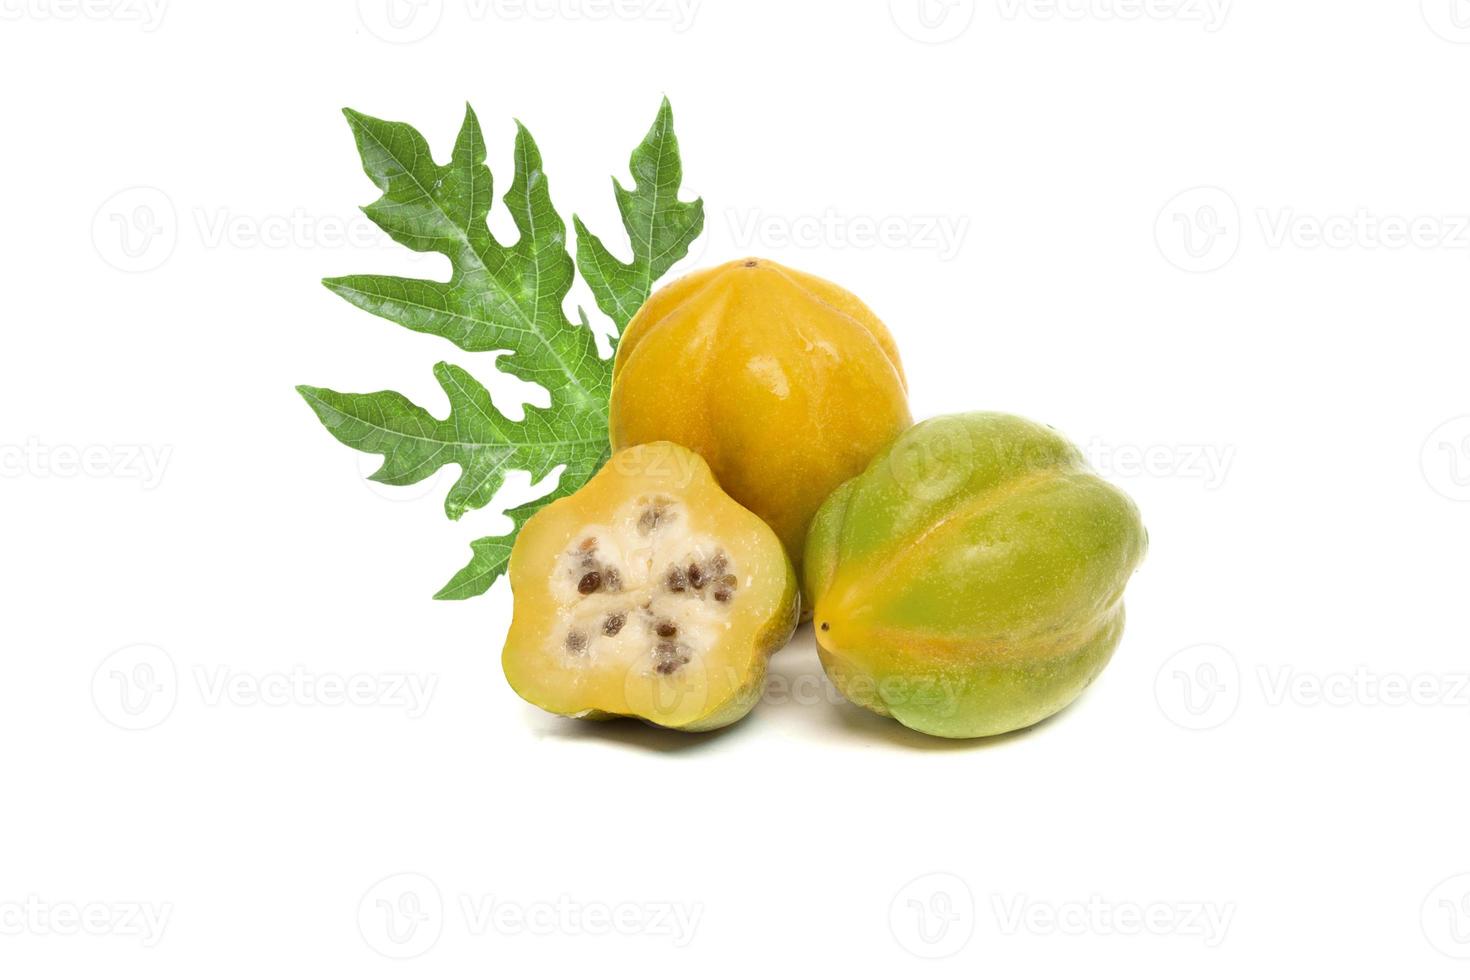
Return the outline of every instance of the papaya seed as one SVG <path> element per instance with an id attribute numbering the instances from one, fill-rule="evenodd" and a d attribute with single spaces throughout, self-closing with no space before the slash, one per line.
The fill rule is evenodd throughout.
<path id="1" fill-rule="evenodd" d="M 656 504 L 643 511 L 640 516 L 638 524 L 639 531 L 645 536 L 650 535 L 657 531 L 666 514 L 664 506 L 660 504 Z"/>
<path id="2" fill-rule="evenodd" d="M 683 666 L 689 663 L 691 658 L 682 645 L 666 640 L 658 643 L 654 651 L 654 668 L 657 673 L 664 675 L 670 675 Z"/>

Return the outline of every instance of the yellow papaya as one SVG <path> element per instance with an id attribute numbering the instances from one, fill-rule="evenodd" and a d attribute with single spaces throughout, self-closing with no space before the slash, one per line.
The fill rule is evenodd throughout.
<path id="1" fill-rule="evenodd" d="M 611 396 L 610 433 L 613 449 L 658 440 L 670 440 L 701 454 L 728 495 L 766 521 L 777 533 L 796 565 L 800 564 L 807 527 L 820 504 L 841 482 L 855 475 L 911 423 L 904 375 L 897 349 L 887 329 L 857 297 L 834 284 L 767 260 L 750 258 L 695 273 L 658 290 L 634 317 L 617 347 Z"/>

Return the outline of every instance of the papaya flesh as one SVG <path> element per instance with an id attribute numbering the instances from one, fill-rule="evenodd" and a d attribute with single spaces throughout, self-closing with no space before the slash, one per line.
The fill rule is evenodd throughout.
<path id="1" fill-rule="evenodd" d="M 974 412 L 920 422 L 824 503 L 810 528 L 805 559 L 806 587 L 815 604 L 816 637 L 823 668 L 847 699 L 922 732 L 956 739 L 992 735 L 1031 726 L 1070 704 L 1102 671 L 1122 637 L 1124 587 L 1147 549 L 1147 536 L 1137 508 L 1126 495 L 1091 472 L 1077 448 L 1048 427 L 1009 415 Z"/>
<path id="2" fill-rule="evenodd" d="M 768 656 L 787 642 L 796 624 L 798 601 L 795 571 L 773 531 L 722 491 L 702 458 L 679 445 L 662 442 L 622 449 L 579 491 L 543 507 L 520 529 L 508 565 L 515 610 L 502 657 L 506 677 L 520 697 L 554 714 L 593 720 L 630 715 L 667 728 L 701 731 L 728 725 L 747 714 L 762 692 Z"/>
<path id="3" fill-rule="evenodd" d="M 703 455 L 726 493 L 767 522 L 776 532 L 799 567 L 807 528 L 820 503 L 840 484 L 857 473 L 911 423 L 906 384 L 897 349 L 887 329 L 858 298 L 834 284 L 763 259 L 749 258 L 695 273 L 658 290 L 634 317 L 617 346 L 609 414 L 612 448 L 668 439 Z"/>

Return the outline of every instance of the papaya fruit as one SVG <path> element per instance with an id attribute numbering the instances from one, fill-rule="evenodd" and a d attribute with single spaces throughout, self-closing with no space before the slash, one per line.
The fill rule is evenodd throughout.
<path id="1" fill-rule="evenodd" d="M 725 494 L 700 456 L 674 443 L 660 442 L 621 449 L 581 489 L 542 508 L 526 522 L 514 542 L 508 572 L 515 607 L 501 662 L 509 683 L 524 700 L 562 716 L 593 719 L 632 716 L 666 728 L 705 732 L 743 718 L 762 694 L 768 656 L 790 639 L 798 616 L 797 579 L 781 542 L 766 524 Z"/>
<path id="2" fill-rule="evenodd" d="M 823 504 L 811 525 L 805 558 L 806 587 L 815 605 L 815 633 L 821 663 L 845 698 L 921 732 L 952 738 L 981 737 L 1028 727 L 1066 707 L 1099 675 L 1119 643 L 1124 623 L 1123 589 L 1147 550 L 1147 534 L 1132 500 L 1092 472 L 1075 446 L 1046 426 L 1004 414 L 974 413 L 932 419 L 914 426 Z"/>
<path id="3" fill-rule="evenodd" d="M 839 484 L 858 473 L 911 422 L 905 378 L 896 346 L 886 327 L 857 297 L 834 284 L 764 259 L 748 258 L 692 274 L 656 291 L 633 318 L 619 343 L 614 364 L 610 412 L 610 438 L 614 449 L 659 440 L 671 440 L 701 454 L 728 495 L 769 523 L 799 568 L 807 527 L 820 504 Z"/>

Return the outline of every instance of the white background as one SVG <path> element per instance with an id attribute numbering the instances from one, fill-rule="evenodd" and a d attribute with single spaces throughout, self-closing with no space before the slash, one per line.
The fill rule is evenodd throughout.
<path id="1" fill-rule="evenodd" d="M 4 344 L 0 365 L 4 796 L 0 811 L 0 973 L 12 977 L 704 975 L 822 972 L 920 976 L 1239 976 L 1248 971 L 1461 977 L 1470 953 L 1465 570 L 1470 528 L 1468 4 L 1463 1 L 925 0 L 840 2 L 635 0 L 618 8 L 428 0 L 394 30 L 382 0 L 325 4 L 0 0 Z M 1142 506 L 1153 548 L 1129 590 L 1130 626 L 1111 668 L 1074 707 L 1028 734 L 962 745 L 930 740 L 842 703 L 822 686 L 808 628 L 774 662 L 775 688 L 746 723 L 704 738 L 559 720 L 518 701 L 499 672 L 509 590 L 459 604 L 429 600 L 526 484 L 454 525 L 440 511 L 453 473 L 405 492 L 365 481 L 375 462 L 334 443 L 291 388 L 301 382 L 360 392 L 393 387 L 442 414 L 430 366 L 445 357 L 491 379 L 493 360 L 372 318 L 321 289 L 321 276 L 380 271 L 441 277 L 448 265 L 388 245 L 354 210 L 374 198 L 338 107 L 416 123 L 444 159 L 468 99 L 484 124 L 499 192 L 509 185 L 514 117 L 539 138 L 556 203 L 617 242 L 611 186 L 665 93 L 673 100 L 690 193 L 705 197 L 709 228 L 690 267 L 758 253 L 848 284 L 888 322 L 903 351 L 916 418 L 976 408 L 1026 413 L 1066 431 Z M 366 684 L 366 703 L 334 704 L 293 681 Z M 526 388 L 500 379 L 496 397 L 513 413 Z"/>

